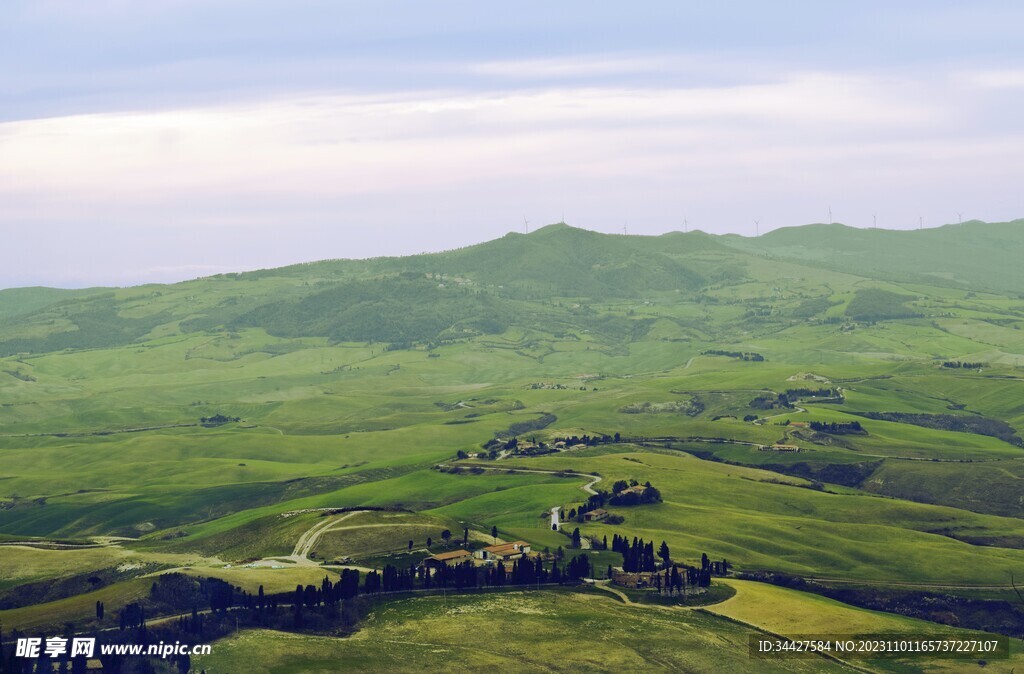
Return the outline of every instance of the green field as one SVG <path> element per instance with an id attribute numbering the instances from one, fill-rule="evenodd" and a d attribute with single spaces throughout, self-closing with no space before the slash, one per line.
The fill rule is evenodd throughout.
<path id="1" fill-rule="evenodd" d="M 210 674 L 241 670 L 256 672 L 333 672 L 342 667 L 358 671 L 414 671 L 458 665 L 459 669 L 490 667 L 498 670 L 589 671 L 704 671 L 725 667 L 742 670 L 747 667 L 746 648 L 748 629 L 731 622 L 690 611 L 669 612 L 621 605 L 608 595 L 565 593 L 525 593 L 518 592 L 478 596 L 414 598 L 381 606 L 372 613 L 363 630 L 349 639 L 310 638 L 270 632 L 247 632 L 221 642 L 212 655 L 194 661 Z M 769 663 L 761 671 L 845 671 L 843 667 L 825 661 Z"/>
<path id="2" fill-rule="evenodd" d="M 471 547 L 522 538 L 539 551 L 568 548 L 573 527 L 598 541 L 616 534 L 667 543 L 677 562 L 728 559 L 735 572 L 774 572 L 868 588 L 900 586 L 1017 603 L 1011 584 L 1024 570 L 1024 304 L 1019 275 L 980 261 L 1024 252 L 1021 223 L 967 223 L 961 231 L 888 232 L 817 226 L 752 239 L 691 233 L 658 237 L 610 236 L 558 226 L 441 254 L 359 261 L 341 260 L 134 288 L 0 291 L 0 543 L 100 542 L 103 547 L 42 549 L 0 544 L 0 599 L 38 592 L 40 582 L 102 576 L 93 592 L 0 611 L 5 628 L 88 623 L 90 602 L 102 595 L 114 612 L 153 582 L 146 575 L 178 568 L 193 576 L 220 578 L 251 592 L 261 585 L 283 591 L 337 577 L 341 560 L 364 569 L 415 562 L 427 554 L 459 547 L 467 528 Z M 511 598 L 449 598 L 450 609 L 429 596 L 380 606 L 351 640 L 251 632 L 223 641 L 205 666 L 209 672 L 247 668 L 247 648 L 258 640 L 276 671 L 326 671 L 331 657 L 403 671 L 455 660 L 462 666 L 564 661 L 564 670 L 641 660 L 651 669 L 696 669 L 730 655 L 747 628 L 702 613 L 656 614 L 614 603 L 610 595 L 554 593 L 522 597 L 535 611 L 504 621 L 485 607 Z M 663 495 L 660 504 L 608 507 L 623 523 L 568 523 L 564 532 L 551 531 L 547 513 L 553 506 L 579 507 L 593 478 L 606 491 L 618 480 L 650 481 Z M 772 625 L 749 620 L 752 611 L 790 596 L 765 586 L 721 606 L 724 615 L 768 629 L 812 627 L 809 613 Z M 510 453 L 513 443 L 554 443 L 585 435 L 603 442 L 535 456 Z M 842 623 L 853 613 L 873 624 L 895 619 L 821 601 L 817 628 Z M 973 232 L 987 257 L 952 261 L 945 252 Z M 583 629 L 603 636 L 576 650 L 567 634 Z M 593 550 L 600 576 L 619 554 Z M 810 424 L 853 424 L 856 433 L 817 431 Z M 949 275 L 931 274 L 935 259 L 948 261 Z M 452 645 L 456 629 L 473 637 L 464 647 Z M 774 444 L 799 446 L 800 452 L 764 451 Z M 658 630 L 627 628 L 632 619 Z"/>

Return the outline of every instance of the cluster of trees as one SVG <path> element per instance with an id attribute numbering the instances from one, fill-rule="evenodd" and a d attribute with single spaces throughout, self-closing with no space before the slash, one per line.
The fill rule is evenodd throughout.
<path id="1" fill-rule="evenodd" d="M 9 369 L 1 371 L 15 378 L 25 382 L 35 382 L 38 380 L 30 374 L 24 373 L 17 369 Z"/>
<path id="2" fill-rule="evenodd" d="M 363 591 L 367 594 L 375 594 L 381 592 L 390 592 L 414 589 L 417 573 L 422 583 L 424 572 L 423 567 L 410 566 L 409 568 L 399 568 L 389 564 L 384 567 L 382 572 L 372 571 L 367 574 L 364 584 Z"/>
<path id="3" fill-rule="evenodd" d="M 636 537 L 630 543 L 627 537 L 614 534 L 611 543 L 611 549 L 624 557 L 622 567 L 625 572 L 649 572 L 656 571 L 658 567 L 656 559 L 653 541 L 646 542 Z M 661 557 L 663 565 L 667 565 L 671 563 L 670 551 L 666 542 L 663 540 L 656 556 Z"/>
<path id="4" fill-rule="evenodd" d="M 845 311 L 846 315 L 856 321 L 873 323 L 877 321 L 920 317 L 919 313 L 904 305 L 907 301 L 915 300 L 914 296 L 899 294 L 875 288 L 865 288 L 857 291 L 853 299 L 849 302 Z"/>
<path id="5" fill-rule="evenodd" d="M 817 389 L 803 388 L 789 389 L 782 394 L 788 401 L 795 402 L 802 398 L 829 398 L 838 397 L 842 394 L 836 389 L 823 387 Z"/>
<path id="6" fill-rule="evenodd" d="M 691 576 L 689 569 L 685 568 L 681 574 L 679 565 L 673 565 L 669 568 L 666 568 L 663 574 L 656 575 L 653 579 L 656 589 L 660 592 L 664 592 L 670 595 L 675 594 L 679 595 L 684 593 L 686 584 L 697 585 L 704 587 L 710 586 L 710 577 L 707 578 L 706 585 L 701 581 L 705 580 L 703 574 L 699 577 Z M 699 582 L 690 583 L 691 579 Z"/>
<path id="7" fill-rule="evenodd" d="M 565 578 L 571 581 L 575 581 L 592 576 L 591 566 L 589 557 L 584 554 L 575 557 L 570 561 L 565 570 Z"/>
<path id="8" fill-rule="evenodd" d="M 755 409 L 764 410 L 771 410 L 778 407 L 789 408 L 793 406 L 783 394 L 764 393 L 760 394 L 749 402 L 748 406 Z"/>
<path id="9" fill-rule="evenodd" d="M 200 420 L 201 424 L 205 426 L 217 426 L 232 422 L 240 422 L 240 417 L 232 417 L 221 414 L 217 414 L 209 417 L 202 417 Z"/>
<path id="10" fill-rule="evenodd" d="M 599 436 L 595 435 L 591 436 L 587 434 L 580 436 L 575 435 L 563 437 L 555 437 L 552 442 L 554 443 L 563 442 L 568 446 L 583 444 L 587 446 L 596 446 L 602 444 L 621 443 L 621 434 L 617 432 L 612 435 L 603 434 Z"/>
<path id="11" fill-rule="evenodd" d="M 564 506 L 562 510 L 568 520 L 574 520 L 581 523 L 585 521 L 585 514 L 596 509 L 609 505 L 627 506 L 661 502 L 662 498 L 659 490 L 654 487 L 649 481 L 644 483 L 641 489 L 633 489 L 641 486 L 635 478 L 628 481 L 620 479 L 614 483 L 611 493 L 600 489 L 594 494 L 590 495 L 585 503 L 577 507 Z"/>
<path id="12" fill-rule="evenodd" d="M 578 523 L 584 522 L 586 513 L 603 507 L 608 500 L 608 492 L 598 489 L 597 493 L 589 496 L 586 502 L 577 507 L 564 506 L 562 510 L 567 520 L 574 520 Z"/>
<path id="13" fill-rule="evenodd" d="M 534 419 L 530 419 L 513 423 L 506 429 L 502 435 L 512 436 L 516 436 L 546 428 L 558 420 L 555 414 L 545 413 Z"/>
<path id="14" fill-rule="evenodd" d="M 503 564 L 488 566 L 475 566 L 470 560 L 456 565 L 441 565 L 432 574 L 422 566 L 402 570 L 386 567 L 379 582 L 371 579 L 377 572 L 369 572 L 363 590 L 365 594 L 376 594 L 382 592 L 407 591 L 415 589 L 497 587 L 509 585 L 527 585 L 571 582 L 590 576 L 590 560 L 585 554 L 574 557 L 563 567 L 556 559 L 548 568 L 539 557 L 533 559 L 525 558 L 513 561 L 512 569 L 507 570 Z"/>
<path id="15" fill-rule="evenodd" d="M 555 420 L 554 415 L 545 415 L 534 422 L 522 422 L 527 428 L 514 428 L 520 424 L 515 424 L 507 431 L 498 435 L 482 445 L 483 449 L 488 450 L 488 458 L 495 459 L 501 450 L 510 451 L 519 454 L 536 455 L 552 453 L 556 451 L 554 447 L 556 443 L 563 442 L 568 446 L 578 445 L 595 446 L 622 442 L 622 437 L 620 433 L 596 435 L 585 434 L 581 436 L 574 435 L 570 436 L 553 438 L 550 442 L 538 441 L 535 437 L 531 439 L 531 443 L 535 446 L 528 449 L 521 447 L 519 438 L 513 437 L 508 437 L 508 431 L 518 430 L 517 435 L 530 430 L 537 430 L 533 426 L 540 424 L 547 426 Z M 456 455 L 461 459 L 468 458 L 468 453 L 460 449 Z M 545 417 L 551 417 L 550 421 L 546 421 Z"/>
<path id="16" fill-rule="evenodd" d="M 686 581 L 690 585 L 706 586 L 710 584 L 710 577 L 727 575 L 731 566 L 727 560 L 715 561 L 711 560 L 706 553 L 702 554 L 700 568 L 673 563 L 670 548 L 663 540 L 656 554 L 653 541 L 645 541 L 641 538 L 634 537 L 631 543 L 627 537 L 614 534 L 611 543 L 611 549 L 621 554 L 623 558 L 622 570 L 627 573 L 655 572 L 655 571 L 681 568 Z M 612 571 L 609 567 L 609 578 Z"/>
<path id="17" fill-rule="evenodd" d="M 866 433 L 859 421 L 845 422 L 831 422 L 811 421 L 808 426 L 815 431 L 834 435 L 855 434 L 866 434 Z"/>
<path id="18" fill-rule="evenodd" d="M 979 369 L 985 366 L 987 363 L 979 362 L 944 361 L 941 367 L 953 369 L 959 368 L 968 369 Z"/>
<path id="19" fill-rule="evenodd" d="M 239 628 L 256 627 L 287 630 L 298 629 L 346 634 L 351 632 L 359 620 L 362 608 L 352 589 L 352 580 L 358 587 L 358 572 L 353 571 L 336 586 L 326 579 L 319 588 L 313 586 L 297 587 L 295 593 L 265 594 L 262 587 L 256 595 L 243 592 L 218 579 L 201 579 L 174 573 L 161 575 L 153 582 L 148 596 L 122 607 L 117 613 L 117 629 L 111 629 L 104 621 L 110 622 L 102 602 L 96 602 L 96 622 L 92 631 L 67 623 L 62 631 L 37 634 L 14 631 L 8 634 L 0 633 L 0 672 L 52 672 L 56 663 L 57 671 L 83 674 L 88 670 L 85 657 L 70 658 L 70 654 L 51 659 L 42 648 L 35 662 L 16 657 L 15 643 L 21 638 L 62 636 L 70 642 L 72 635 L 96 639 L 94 657 L 99 659 L 105 672 L 169 672 L 169 664 L 182 674 L 192 671 L 189 656 L 167 658 L 102 654 L 102 645 L 139 644 L 145 648 L 151 644 L 208 643 L 222 637 Z M 184 613 L 179 619 L 147 624 L 150 616 Z"/>
<path id="20" fill-rule="evenodd" d="M 609 505 L 624 506 L 651 504 L 661 502 L 662 498 L 659 490 L 654 487 L 649 481 L 644 483 L 643 489 L 634 489 L 639 486 L 637 480 L 630 480 L 628 484 L 624 479 L 614 482 L 612 495 L 608 500 Z"/>
<path id="21" fill-rule="evenodd" d="M 660 593 L 684 595 L 688 584 L 691 587 L 710 587 L 710 573 L 695 568 L 673 564 L 664 568 L 663 572 L 655 573 L 651 579 L 654 587 Z M 612 577 L 612 570 L 609 566 L 608 575 Z"/>
<path id="22" fill-rule="evenodd" d="M 655 587 L 659 592 L 683 594 L 687 586 L 705 588 L 710 586 L 712 575 L 716 575 L 711 568 L 699 568 L 688 566 L 673 565 L 664 569 L 664 573 L 659 573 L 652 578 Z"/>
<path id="23" fill-rule="evenodd" d="M 826 388 L 813 389 L 805 388 L 797 388 L 776 394 L 768 393 L 761 394 L 749 402 L 749 406 L 756 409 L 768 410 L 778 408 L 792 408 L 796 402 L 803 398 L 817 398 L 816 402 L 842 402 L 842 394 L 838 389 Z"/>
<path id="24" fill-rule="evenodd" d="M 501 448 L 508 450 L 514 450 L 518 445 L 517 436 L 534 431 L 542 430 L 557 421 L 555 414 L 545 413 L 534 419 L 530 419 L 511 424 L 508 428 L 495 434 L 494 438 L 482 445 L 483 448 L 492 452 Z M 543 443 L 536 443 L 543 446 Z"/>
<path id="25" fill-rule="evenodd" d="M 217 579 L 198 579 L 180 574 L 165 574 L 154 580 L 148 597 L 122 607 L 118 613 L 118 630 L 104 628 L 105 608 L 102 602 L 96 602 L 97 630 L 89 635 L 97 638 L 96 657 L 100 645 L 113 643 L 208 642 L 224 636 L 238 627 L 248 627 L 340 633 L 349 633 L 358 622 L 363 609 L 363 597 L 384 593 L 436 588 L 467 588 L 575 582 L 592 574 L 589 557 L 581 553 L 563 565 L 557 559 L 548 566 L 540 558 L 516 560 L 509 571 L 502 565 L 478 568 L 469 562 L 453 566 L 442 566 L 432 573 L 421 567 L 398 568 L 390 565 L 364 575 L 353 569 L 344 569 L 336 583 L 326 576 L 319 585 L 297 585 L 293 592 L 267 594 L 261 585 L 255 594 L 243 591 Z M 43 665 L 34 669 L 15 656 L 13 645 L 18 637 L 31 636 L 14 630 L 6 644 L 0 633 L 0 671 L 49 671 L 54 663 L 48 656 L 39 660 Z M 111 656 L 103 661 L 104 671 L 157 672 L 152 663 L 141 657 Z M 65 658 L 59 663 L 60 671 L 85 672 L 86 660 Z M 148 626 L 146 621 L 154 615 L 189 612 L 181 618 Z M 186 659 L 176 664 L 182 672 L 189 672 L 190 662 Z"/>
<path id="26" fill-rule="evenodd" d="M 710 560 L 706 553 L 702 553 L 701 565 L 700 572 L 716 576 L 723 576 L 727 574 L 731 566 L 725 558 L 720 561 L 714 561 Z"/>
<path id="27" fill-rule="evenodd" d="M 744 361 L 749 361 L 760 362 L 765 360 L 762 354 L 754 352 L 742 352 L 719 350 L 706 350 L 701 352 L 702 355 L 716 355 L 740 359 Z"/>

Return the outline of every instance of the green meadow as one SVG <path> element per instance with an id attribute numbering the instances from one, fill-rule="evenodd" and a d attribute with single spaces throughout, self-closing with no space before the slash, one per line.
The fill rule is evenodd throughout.
<path id="1" fill-rule="evenodd" d="M 410 672 L 456 665 L 461 669 L 484 667 L 507 670 L 611 672 L 638 668 L 648 671 L 704 671 L 724 667 L 742 670 L 749 667 L 746 652 L 749 627 L 694 611 L 669 612 L 621 605 L 610 594 L 550 592 L 504 593 L 457 597 L 415 597 L 377 607 L 367 620 L 365 628 L 352 638 L 338 639 L 256 631 L 241 633 L 219 643 L 213 654 L 193 661 L 210 674 L 241 670 L 255 672 L 332 672 L 342 668 L 358 671 L 389 671 Z M 854 671 L 826 660 L 788 660 L 764 664 L 760 671 L 785 672 Z"/>
<path id="2" fill-rule="evenodd" d="M 728 559 L 735 573 L 780 573 L 867 588 L 901 586 L 957 593 L 983 592 L 1012 605 L 1011 576 L 1024 568 L 1024 282 L 1014 270 L 951 258 L 949 248 L 974 231 L 993 261 L 1024 249 L 1020 223 L 966 223 L 962 229 L 895 232 L 816 226 L 749 239 L 696 232 L 655 237 L 610 236 L 557 225 L 442 254 L 357 261 L 338 260 L 134 288 L 0 290 L 0 602 L 45 581 L 100 576 L 115 580 L 89 592 L 0 611 L 4 627 L 24 629 L 86 622 L 97 596 L 113 611 L 146 591 L 152 574 L 174 569 L 229 581 L 251 592 L 260 586 L 284 590 L 337 575 L 340 559 L 365 570 L 458 546 L 468 528 L 471 548 L 493 540 L 526 540 L 537 550 L 569 548 L 572 527 L 598 541 L 618 535 L 666 542 L 678 562 Z M 203 664 L 207 671 L 329 671 L 332 660 L 403 671 L 457 661 L 461 667 L 563 662 L 562 670 L 609 669 L 637 657 L 652 670 L 699 671 L 712 662 L 744 666 L 748 629 L 782 630 L 751 616 L 789 592 L 745 581 L 747 600 L 777 591 L 757 605 L 725 602 L 720 617 L 701 612 L 662 612 L 623 605 L 607 592 L 457 597 L 418 597 L 378 605 L 352 639 L 247 631 L 224 641 Z M 546 513 L 554 506 L 579 507 L 593 478 L 606 491 L 618 480 L 649 481 L 662 492 L 662 503 L 607 508 L 624 519 L 620 524 L 568 522 L 564 532 L 551 531 Z M 585 436 L 605 439 L 595 446 L 529 456 L 500 449 Z M 786 628 L 824 629 L 847 620 L 833 604 L 821 604 L 817 623 L 798 611 Z M 346 511 L 368 509 L 327 526 L 301 562 L 284 562 L 307 532 Z M 861 611 L 865 627 L 903 618 Z M 580 631 L 600 636 L 579 649 L 565 635 Z M 809 662 L 777 662 L 778 671 L 816 671 Z M 618 553 L 591 551 L 602 572 Z M 100 547 L 43 549 L 63 540 Z M 931 274 L 936 259 L 948 265 L 948 275 Z M 514 597 L 525 609 L 505 619 Z M 443 529 L 452 531 L 451 545 L 438 544 Z"/>

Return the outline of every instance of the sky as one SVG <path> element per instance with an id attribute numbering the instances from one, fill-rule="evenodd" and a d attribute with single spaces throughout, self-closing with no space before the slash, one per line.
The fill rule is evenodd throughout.
<path id="1" fill-rule="evenodd" d="M 0 3 L 0 247 L 0 287 L 131 285 L 330 258 L 409 254 L 454 248 L 561 221 L 599 231 L 651 235 L 685 228 L 750 236 L 776 228 L 832 220 L 859 227 L 917 228 L 973 219 L 1004 221 L 1024 217 L 1024 4 L 1016 2 L 736 2 L 540 3 L 169 0 L 5 0 Z"/>

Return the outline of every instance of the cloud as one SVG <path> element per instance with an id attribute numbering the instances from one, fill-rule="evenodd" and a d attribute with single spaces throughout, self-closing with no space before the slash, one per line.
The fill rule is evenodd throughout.
<path id="1" fill-rule="evenodd" d="M 643 57 L 618 57 L 607 55 L 578 55 L 580 56 L 540 59 L 534 58 L 494 61 L 470 64 L 465 68 L 470 73 L 495 77 L 537 80 L 541 79 L 588 78 L 628 75 L 656 72 L 665 68 L 667 59 L 649 56 Z"/>
<path id="2" fill-rule="evenodd" d="M 908 94 L 904 82 L 806 72 L 774 84 L 672 89 L 605 87 L 557 88 L 509 93 L 413 92 L 373 96 L 315 95 L 264 102 L 149 112 L 81 115 L 0 124 L 3 213 L 20 194 L 59 195 L 61 204 L 146 204 L 173 196 L 190 199 L 204 194 L 266 191 L 299 199 L 329 193 L 336 195 L 457 185 L 486 176 L 510 176 L 571 168 L 581 174 L 657 166 L 699 156 L 707 162 L 740 154 L 771 161 L 797 149 L 857 140 L 901 137 L 916 130 L 940 128 L 950 123 L 942 108 Z"/>
<path id="3" fill-rule="evenodd" d="M 991 70 L 981 70 L 958 73 L 958 78 L 973 86 L 984 89 L 1019 89 L 1024 88 L 1024 69 L 993 69 Z"/>

